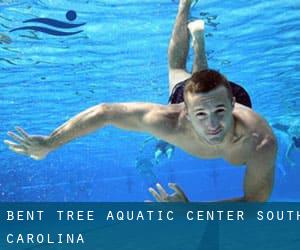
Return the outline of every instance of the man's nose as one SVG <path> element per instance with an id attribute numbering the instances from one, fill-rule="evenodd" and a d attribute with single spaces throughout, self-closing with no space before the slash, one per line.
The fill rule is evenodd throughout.
<path id="1" fill-rule="evenodd" d="M 217 120 L 216 117 L 212 116 L 209 116 L 208 123 L 208 128 L 211 130 L 217 129 L 219 126 L 218 118 Z"/>

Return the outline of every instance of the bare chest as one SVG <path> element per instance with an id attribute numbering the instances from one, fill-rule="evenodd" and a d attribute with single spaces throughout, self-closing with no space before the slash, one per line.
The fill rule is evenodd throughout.
<path id="1" fill-rule="evenodd" d="M 252 143 L 250 138 L 241 137 L 229 144 L 225 145 L 210 145 L 203 143 L 198 140 L 191 139 L 187 141 L 180 140 L 179 144 L 181 144 L 181 148 L 190 154 L 203 159 L 209 159 L 222 158 L 234 165 L 240 165 L 245 164 L 251 153 Z"/>
<path id="2" fill-rule="evenodd" d="M 251 147 L 251 142 L 247 140 L 243 140 L 243 141 L 236 143 L 234 143 L 230 146 L 224 151 L 224 159 L 233 165 L 241 165 L 245 164 L 251 155 L 251 151 L 252 145 Z"/>

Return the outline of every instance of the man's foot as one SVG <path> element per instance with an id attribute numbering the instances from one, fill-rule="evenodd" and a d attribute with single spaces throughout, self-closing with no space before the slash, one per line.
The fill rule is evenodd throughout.
<path id="1" fill-rule="evenodd" d="M 188 7 L 192 5 L 191 4 L 195 1 L 191 0 L 180 0 L 179 3 L 180 8 L 181 7 L 188 6 Z"/>
<path id="2" fill-rule="evenodd" d="M 174 152 L 174 147 L 171 147 L 166 150 L 166 155 L 168 159 L 172 159 L 171 158 Z"/>
<path id="3" fill-rule="evenodd" d="M 188 24 L 188 29 L 191 35 L 192 39 L 192 45 L 194 48 L 194 45 L 201 42 L 204 38 L 204 30 L 205 24 L 203 20 L 195 20 L 197 21 L 193 21 Z"/>
<path id="4" fill-rule="evenodd" d="M 179 2 L 179 6 L 190 6 L 188 7 L 194 8 L 197 4 L 199 1 L 200 0 L 180 0 Z"/>
<path id="5" fill-rule="evenodd" d="M 154 160 L 155 158 L 155 162 L 157 165 L 160 161 L 163 154 L 162 150 L 159 149 L 155 151 Z"/>

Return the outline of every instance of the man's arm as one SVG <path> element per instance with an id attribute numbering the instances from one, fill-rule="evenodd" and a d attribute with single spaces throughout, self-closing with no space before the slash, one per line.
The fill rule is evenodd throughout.
<path id="1" fill-rule="evenodd" d="M 262 202 L 267 201 L 272 191 L 273 187 L 274 170 L 277 151 L 277 145 L 275 137 L 271 134 L 268 134 L 257 144 L 253 150 L 253 152 L 246 163 L 246 171 L 244 179 L 244 196 L 222 200 L 214 201 L 215 202 L 247 202 L 251 201 L 256 202 Z M 150 190 L 151 194 L 159 201 L 169 202 L 173 200 L 168 199 L 169 196 L 166 195 L 158 189 L 160 191 L 160 195 L 158 197 L 158 192 L 154 193 L 152 188 Z M 181 189 L 181 193 L 185 196 L 183 191 Z M 180 201 L 184 201 L 184 199 L 180 199 Z M 175 195 L 176 193 L 172 194 Z"/>
<path id="2" fill-rule="evenodd" d="M 149 132 L 155 135 L 166 139 L 171 132 L 172 122 L 167 114 L 168 114 L 167 108 L 169 107 L 156 104 L 146 103 L 121 103 L 117 104 L 101 104 L 90 108 L 78 114 L 53 131 L 49 136 L 30 136 L 25 131 L 20 128 L 18 128 L 19 135 L 9 132 L 8 134 L 20 144 L 17 144 L 6 140 L 5 142 L 9 147 L 12 150 L 18 153 L 27 155 L 35 159 L 42 159 L 50 152 L 74 139 L 92 132 L 107 125 L 113 125 L 120 128 L 128 130 Z"/>
<path id="3" fill-rule="evenodd" d="M 257 201 L 262 202 L 267 200 L 271 194 L 273 187 L 274 176 L 276 156 L 277 152 L 277 145 L 275 137 L 273 135 L 269 135 L 263 139 L 260 144 L 257 145 L 253 154 L 250 158 L 246 164 L 247 166 L 244 182 L 244 194 L 243 201 Z"/>
<path id="4" fill-rule="evenodd" d="M 249 159 L 246 163 L 246 171 L 244 179 L 244 196 L 242 197 L 235 198 L 223 200 L 217 202 L 246 202 L 250 201 L 257 202 L 262 202 L 267 201 L 272 192 L 273 186 L 274 171 L 277 151 L 277 145 L 275 137 L 272 135 L 268 135 L 257 145 L 253 153 L 249 158 Z"/>
<path id="5" fill-rule="evenodd" d="M 90 133 L 107 125 L 112 125 L 122 129 L 135 131 L 155 133 L 156 134 L 163 134 L 168 132 L 166 125 L 164 122 L 168 122 L 164 118 L 164 113 L 166 113 L 166 106 L 149 103 L 116 103 L 114 104 L 101 104 L 90 108 L 80 113 L 59 127 L 49 136 L 49 140 L 52 147 L 55 148 L 73 139 Z"/>

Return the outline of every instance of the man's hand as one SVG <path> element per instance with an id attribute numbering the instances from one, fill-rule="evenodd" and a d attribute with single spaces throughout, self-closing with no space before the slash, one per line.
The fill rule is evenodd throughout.
<path id="1" fill-rule="evenodd" d="M 158 202 L 188 202 L 188 199 L 182 190 L 177 184 L 173 183 L 169 183 L 168 186 L 176 192 L 170 195 L 169 195 L 162 186 L 158 183 L 156 185 L 158 192 L 154 189 L 153 188 L 149 188 L 149 191 L 153 196 L 156 200 Z"/>
<path id="2" fill-rule="evenodd" d="M 40 160 L 44 158 L 51 150 L 47 144 L 47 136 L 31 136 L 24 131 L 21 127 L 16 127 L 16 129 L 18 133 L 17 134 L 13 132 L 9 131 L 8 134 L 13 140 L 17 142 L 17 143 L 8 140 L 4 140 L 4 143 L 13 151 L 19 154 L 27 155 L 28 156 L 36 160 Z"/>

